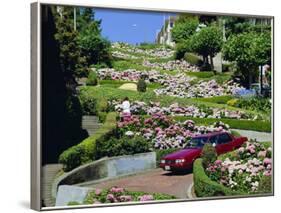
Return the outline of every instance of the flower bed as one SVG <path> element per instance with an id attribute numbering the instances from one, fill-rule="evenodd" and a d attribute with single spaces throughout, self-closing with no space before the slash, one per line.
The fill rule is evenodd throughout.
<path id="1" fill-rule="evenodd" d="M 137 135 L 141 135 L 151 142 L 153 147 L 156 149 L 181 148 L 184 147 L 190 138 L 197 135 L 217 131 L 228 131 L 229 128 L 228 125 L 221 122 L 217 122 L 210 126 L 196 126 L 192 120 L 187 120 L 183 122 L 177 122 L 171 118 L 161 113 L 156 113 L 148 117 L 142 117 L 134 115 L 126 117 L 121 121 L 117 123 L 119 133 L 122 135 L 131 136 Z"/>
<path id="2" fill-rule="evenodd" d="M 132 53 L 127 55 L 129 55 L 136 54 L 134 55 L 139 55 L 143 57 L 146 56 L 146 57 L 161 58 L 168 58 L 173 57 L 175 51 L 170 49 L 159 47 L 160 48 L 146 49 L 142 49 L 135 46 L 132 46 L 128 44 L 122 43 L 122 44 L 117 42 L 112 44 L 112 48 L 122 50 L 122 52 L 130 53 Z M 115 50 L 114 49 L 113 54 L 117 52 L 117 50 Z"/>
<path id="3" fill-rule="evenodd" d="M 206 173 L 210 179 L 230 188 L 234 191 L 241 191 L 249 194 L 256 193 L 260 192 L 258 187 L 262 187 L 260 183 L 265 176 L 272 176 L 272 161 L 271 157 L 272 149 L 271 147 L 266 148 L 263 144 L 255 142 L 248 142 L 240 148 L 232 153 L 232 155 L 227 154 L 225 159 L 215 161 L 214 163 L 209 165 L 206 169 Z M 271 192 L 271 187 L 268 191 L 266 192 Z"/>
<path id="4" fill-rule="evenodd" d="M 126 189 L 119 187 L 114 186 L 114 187 L 107 189 L 102 190 L 100 189 L 96 189 L 90 192 L 87 196 L 84 201 L 84 204 L 90 204 L 111 203 L 118 203 L 127 202 L 138 201 L 143 202 L 148 201 L 163 200 L 167 200 L 176 199 L 176 197 L 175 196 L 159 193 L 155 193 L 135 192 L 127 191 Z"/>
<path id="5" fill-rule="evenodd" d="M 200 159 L 195 160 L 193 167 L 194 191 L 195 190 L 196 197 L 206 197 L 223 196 L 242 195 L 242 193 L 233 191 L 229 188 L 223 185 L 211 180 L 206 174 L 203 167 L 201 158 L 198 158 Z"/>
<path id="6" fill-rule="evenodd" d="M 232 81 L 227 82 L 223 85 L 219 85 L 215 80 L 205 81 L 200 81 L 197 83 L 192 85 L 190 84 L 191 80 L 191 77 L 177 76 L 172 76 L 168 81 L 168 79 L 161 82 L 164 87 L 162 88 L 156 89 L 155 92 L 158 95 L 166 95 L 183 98 L 200 97 L 210 97 L 230 95 L 234 94 L 238 88 L 242 88 L 237 84 Z"/>
<path id="7" fill-rule="evenodd" d="M 138 115 L 152 115 L 156 113 L 161 113 L 166 115 L 175 116 L 184 116 L 198 118 L 222 118 L 245 119 L 254 120 L 258 119 L 258 116 L 254 116 L 246 113 L 242 111 L 236 111 L 211 107 L 201 106 L 200 107 L 192 105 L 185 107 L 181 106 L 177 103 L 172 104 L 166 107 L 161 107 L 159 102 L 155 103 L 151 101 L 148 105 L 144 102 L 139 101 L 131 102 L 131 113 Z M 122 111 L 122 105 L 120 101 L 112 100 L 108 102 L 112 110 L 120 112 Z"/>
<path id="8" fill-rule="evenodd" d="M 158 63 L 160 62 L 154 62 L 154 63 L 147 60 L 144 60 L 142 64 L 144 66 L 154 69 L 160 68 L 160 69 L 172 71 L 172 70 L 185 71 L 189 71 L 196 72 L 200 71 L 198 67 L 194 65 L 192 65 L 186 61 L 184 60 L 173 60 L 166 62 Z"/>
<path id="9" fill-rule="evenodd" d="M 236 83 L 232 81 L 227 82 L 223 85 L 219 85 L 215 80 L 205 81 L 200 81 L 194 85 L 192 82 L 195 78 L 195 77 L 188 76 L 182 73 L 175 75 L 170 75 L 166 73 L 162 74 L 158 71 L 154 70 L 148 71 L 140 71 L 133 69 L 129 69 L 121 71 L 116 71 L 115 69 L 105 68 L 97 70 L 99 79 L 104 80 L 118 80 L 133 81 L 137 81 L 141 78 L 145 79 L 147 83 L 157 83 L 161 84 L 161 88 L 155 89 L 154 91 L 156 95 L 167 95 L 175 97 L 185 98 L 200 97 L 211 97 L 229 95 L 235 94 L 237 90 L 242 88 Z"/>

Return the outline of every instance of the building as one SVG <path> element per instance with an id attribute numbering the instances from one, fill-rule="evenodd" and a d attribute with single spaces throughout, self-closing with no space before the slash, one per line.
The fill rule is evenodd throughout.
<path id="1" fill-rule="evenodd" d="M 175 25 L 175 20 L 176 22 L 177 18 L 176 16 L 169 16 L 169 18 L 168 19 L 164 19 L 164 23 L 163 26 L 159 32 L 157 33 L 156 38 L 156 42 L 157 44 L 168 45 L 173 47 L 175 46 L 175 42 L 172 39 L 172 30 Z"/>

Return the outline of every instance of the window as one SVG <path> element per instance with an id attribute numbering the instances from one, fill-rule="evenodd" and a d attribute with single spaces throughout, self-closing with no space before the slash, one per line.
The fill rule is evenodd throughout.
<path id="1" fill-rule="evenodd" d="M 225 133 L 218 136 L 218 143 L 221 144 L 227 143 L 231 141 L 232 140 L 230 136 L 227 134 Z"/>
<path id="2" fill-rule="evenodd" d="M 218 136 L 212 136 L 209 141 L 210 141 L 211 144 L 215 143 L 216 145 L 218 142 Z"/>

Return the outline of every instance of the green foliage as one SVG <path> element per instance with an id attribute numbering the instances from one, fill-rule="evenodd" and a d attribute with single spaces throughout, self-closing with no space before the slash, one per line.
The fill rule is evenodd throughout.
<path id="1" fill-rule="evenodd" d="M 80 22 L 79 35 L 79 44 L 81 48 L 82 54 L 87 60 L 88 64 L 99 64 L 104 63 L 108 65 L 110 65 L 111 59 L 110 46 L 110 42 L 101 36 L 101 30 L 100 28 L 101 22 L 99 19 L 98 21 L 94 20 L 94 14 L 91 8 L 86 8 L 83 12 L 81 16 L 79 18 Z"/>
<path id="2" fill-rule="evenodd" d="M 76 201 L 71 201 L 67 203 L 67 206 L 73 206 L 80 205 L 82 204 Z"/>
<path id="3" fill-rule="evenodd" d="M 264 132 L 271 132 L 271 122 L 269 121 L 265 121 L 255 120 L 257 121 L 251 120 L 247 120 L 229 119 L 223 118 L 219 119 L 213 118 L 199 118 L 189 117 L 179 116 L 174 118 L 179 121 L 183 121 L 188 119 L 192 119 L 197 125 L 212 125 L 214 122 L 221 121 L 224 123 L 228 124 L 230 127 L 231 128 L 237 129 L 250 130 Z"/>
<path id="4" fill-rule="evenodd" d="M 88 77 L 87 82 L 86 80 L 86 84 L 92 86 L 96 86 L 98 84 L 98 80 L 97 73 L 94 71 L 90 71 Z"/>
<path id="5" fill-rule="evenodd" d="M 189 44 L 191 45 L 191 50 L 196 53 L 203 56 L 206 60 L 209 55 L 211 58 L 211 65 L 212 63 L 212 58 L 221 50 L 223 43 L 222 33 L 217 27 L 213 26 L 208 26 L 210 27 L 205 27 L 203 28 L 198 32 L 193 35 L 190 39 L 190 40 Z M 207 61 L 203 61 L 205 62 L 205 66 L 207 66 Z M 211 70 L 206 67 L 204 70 Z"/>
<path id="6" fill-rule="evenodd" d="M 133 137 L 125 136 L 119 139 L 115 137 L 107 138 L 109 137 L 104 136 L 96 140 L 96 149 L 95 151 L 96 155 L 96 159 L 98 159 L 106 156 L 108 157 L 124 155 L 129 155 L 148 152 L 150 151 L 150 145 L 148 141 L 144 138 L 141 136 L 135 136 Z"/>
<path id="7" fill-rule="evenodd" d="M 81 165 L 89 162 L 94 160 L 96 156 L 95 154 L 96 146 L 96 140 L 97 140 L 101 137 L 105 137 L 105 135 L 111 135 L 114 130 L 116 126 L 116 113 L 112 112 L 107 114 L 106 120 L 103 125 L 99 128 L 95 134 L 87 138 L 77 145 L 69 148 L 62 153 L 59 158 L 59 163 L 63 164 L 63 167 L 64 171 L 69 171 Z"/>
<path id="8" fill-rule="evenodd" d="M 193 17 L 191 18 L 185 18 L 187 19 L 177 21 L 173 29 L 172 30 L 172 36 L 173 40 L 177 43 L 181 43 L 186 40 L 190 38 L 196 31 L 197 28 L 199 24 L 198 18 L 197 17 Z"/>
<path id="9" fill-rule="evenodd" d="M 232 96 L 213 96 L 215 97 L 203 98 L 196 98 L 199 99 L 201 102 L 201 100 L 205 102 L 215 103 L 220 104 L 227 104 L 229 100 L 230 101 L 232 98 Z"/>
<path id="10" fill-rule="evenodd" d="M 236 75 L 241 78 L 241 83 L 248 88 L 252 82 L 254 78 L 258 77 L 258 66 L 263 65 L 270 62 L 271 58 L 271 38 L 270 33 L 258 33 L 250 32 L 231 36 L 225 44 L 223 50 L 224 54 L 224 58 L 227 60 L 236 62 Z"/>
<path id="11" fill-rule="evenodd" d="M 194 186 L 195 194 L 199 197 L 205 197 L 224 196 L 239 195 L 243 195 L 243 193 L 239 192 L 235 192 L 228 188 L 216 182 L 211 180 L 206 174 L 202 163 L 202 159 L 196 159 L 194 163 L 193 168 L 193 172 Z"/>
<path id="12" fill-rule="evenodd" d="M 217 153 L 215 148 L 212 144 L 206 143 L 203 147 L 201 154 L 202 159 L 202 163 L 204 167 L 204 168 L 208 167 L 209 164 L 215 162 L 215 161 L 217 158 Z"/>
<path id="13" fill-rule="evenodd" d="M 97 100 L 94 98 L 84 93 L 83 93 L 79 95 L 79 97 L 81 105 L 83 115 L 96 115 L 97 113 Z"/>
<path id="14" fill-rule="evenodd" d="M 181 59 L 184 58 L 186 53 L 191 51 L 190 44 L 189 45 L 190 40 L 185 40 L 181 42 L 176 44 L 176 49 L 175 56 L 173 56 L 177 59 Z"/>
<path id="15" fill-rule="evenodd" d="M 142 92 L 146 92 L 146 87 L 147 87 L 146 83 L 144 79 L 140 79 L 139 81 L 138 79 L 137 87 L 137 91 Z"/>
<path id="16" fill-rule="evenodd" d="M 236 106 L 238 101 L 239 100 L 235 98 L 233 99 L 229 99 L 231 100 L 227 101 L 227 105 L 232 106 Z"/>
<path id="17" fill-rule="evenodd" d="M 272 193 L 272 176 L 263 176 L 260 181 L 259 183 L 258 192 L 261 193 Z"/>
<path id="18" fill-rule="evenodd" d="M 112 62 L 112 67 L 117 70 L 120 71 L 126 70 L 129 69 L 144 70 L 148 69 L 146 67 L 132 60 L 116 60 Z"/>
<path id="19" fill-rule="evenodd" d="M 199 57 L 194 54 L 190 53 L 185 53 L 184 58 L 187 62 L 193 65 L 195 65 L 199 66 L 203 64 L 203 62 Z"/>
<path id="20" fill-rule="evenodd" d="M 109 108 L 108 103 L 108 102 L 106 98 L 102 98 L 98 100 L 97 105 L 97 111 L 100 112 L 107 112 L 108 110 L 108 106 Z"/>
<path id="21" fill-rule="evenodd" d="M 258 21 L 257 19 L 255 24 L 249 22 L 249 19 L 240 17 L 225 17 L 225 21 L 226 35 L 227 38 L 231 36 L 231 35 L 235 35 L 247 32 L 254 32 L 258 33 L 263 32 L 270 32 L 271 30 L 271 26 L 270 24 L 268 25 L 258 23 Z"/>
<path id="22" fill-rule="evenodd" d="M 121 196 L 130 196 L 131 198 L 130 202 L 131 201 L 139 201 L 139 197 L 144 195 L 148 195 L 148 194 L 153 196 L 153 200 L 167 200 L 176 199 L 176 197 L 175 196 L 161 193 L 149 193 L 137 191 L 128 191 L 125 189 L 123 189 L 123 192 L 113 192 L 109 189 L 104 189 L 97 193 L 96 194 L 96 190 L 90 191 L 87 195 L 83 203 L 84 204 L 92 204 L 96 201 L 98 201 L 100 203 L 107 203 L 111 202 L 107 199 L 108 194 L 110 194 L 114 196 L 114 197 L 118 199 Z"/>
<path id="23" fill-rule="evenodd" d="M 80 45 L 79 47 L 78 42 L 78 32 L 74 30 L 73 25 L 74 25 L 73 20 L 73 12 L 72 8 L 67 7 L 63 7 L 61 14 L 55 12 L 56 16 L 56 20 L 55 22 L 57 31 L 55 35 L 55 39 L 56 39 L 59 45 L 60 53 L 59 58 L 60 56 L 60 61 L 63 71 L 68 78 L 72 77 L 72 76 L 76 77 L 80 77 L 87 73 L 88 71 L 86 67 L 87 66 L 85 57 L 82 57 Z"/>
<path id="24" fill-rule="evenodd" d="M 258 97 L 254 97 L 245 99 L 244 98 L 236 99 L 234 100 L 238 100 L 233 104 L 233 106 L 245 109 L 256 111 L 266 112 L 270 113 L 271 109 L 271 106 L 270 99 L 266 98 Z"/>
<path id="25" fill-rule="evenodd" d="M 164 46 L 160 44 L 151 43 L 143 42 L 145 43 L 140 43 L 140 45 L 138 47 L 139 49 L 148 50 L 159 48 L 161 48 Z M 165 46 L 165 48 L 169 48 L 169 46 Z"/>

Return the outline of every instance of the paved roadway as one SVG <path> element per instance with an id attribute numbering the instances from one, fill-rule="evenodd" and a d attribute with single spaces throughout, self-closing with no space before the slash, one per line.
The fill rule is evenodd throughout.
<path id="1" fill-rule="evenodd" d="M 187 192 L 192 188 L 193 180 L 193 175 L 190 171 L 185 173 L 173 174 L 170 172 L 163 171 L 162 169 L 156 168 L 158 169 L 151 170 L 147 172 L 112 180 L 105 181 L 100 183 L 88 185 L 82 185 L 85 187 L 91 187 L 95 188 L 104 189 L 109 188 L 113 186 L 123 187 L 129 191 L 142 191 L 150 193 L 163 193 L 173 195 L 179 198 L 187 198 Z"/>

